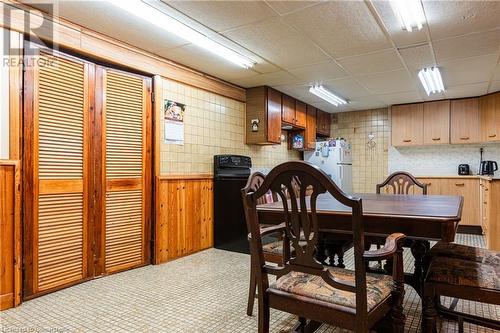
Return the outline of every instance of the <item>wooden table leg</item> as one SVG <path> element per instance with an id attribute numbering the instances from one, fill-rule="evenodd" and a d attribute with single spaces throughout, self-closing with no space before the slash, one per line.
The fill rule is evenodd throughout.
<path id="1" fill-rule="evenodd" d="M 425 240 L 414 240 L 410 248 L 413 256 L 415 260 L 414 267 L 414 271 L 413 275 L 410 279 L 404 280 L 409 284 L 415 289 L 420 296 L 422 296 L 423 292 L 424 268 L 423 262 L 425 256 L 430 249 L 430 242 Z"/>

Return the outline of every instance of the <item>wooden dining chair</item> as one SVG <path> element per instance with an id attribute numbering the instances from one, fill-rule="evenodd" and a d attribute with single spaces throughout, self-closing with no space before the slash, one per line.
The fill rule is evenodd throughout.
<path id="1" fill-rule="evenodd" d="M 397 171 L 388 176 L 386 180 L 382 183 L 376 185 L 376 193 L 379 194 L 381 193 L 381 189 L 385 187 L 392 188 L 392 194 L 408 194 L 412 188 L 417 187 L 422 189 L 422 194 L 427 195 L 427 184 L 423 184 L 418 181 L 414 176 L 407 172 L 401 171 Z"/>
<path id="2" fill-rule="evenodd" d="M 246 220 L 251 232 L 250 237 L 253 270 L 257 276 L 259 312 L 258 333 L 269 333 L 270 307 L 299 316 L 297 331 L 312 329 L 321 323 L 325 323 L 365 333 L 382 319 L 390 319 L 393 332 L 403 332 L 405 320 L 402 305 L 404 295 L 402 249 L 403 234 L 394 234 L 389 236 L 384 248 L 374 251 L 364 251 L 364 229 L 362 199 L 345 195 L 326 174 L 317 167 L 302 161 L 294 161 L 281 164 L 271 170 L 257 190 L 253 190 L 247 186 L 242 192 Z M 354 270 L 350 270 L 324 266 L 314 258 L 314 254 L 319 234 L 319 229 L 316 203 L 318 195 L 328 193 L 341 203 L 350 208 L 354 248 Z M 285 242 L 290 242 L 294 251 L 284 256 L 283 267 L 267 266 L 262 248 L 262 237 L 278 230 L 283 231 Z M 283 209 L 283 223 L 267 229 L 261 229 L 257 207 L 259 200 L 270 190 L 281 198 Z M 364 262 L 381 260 L 393 257 L 394 263 L 392 276 L 373 274 L 366 274 Z M 301 188 L 298 198 L 292 188 L 292 181 L 295 176 L 300 180 Z M 269 284 L 268 274 L 275 274 L 278 278 L 274 283 Z M 311 188 L 311 197 L 306 197 L 306 188 Z M 291 195 L 288 201 L 284 188 Z M 300 234 L 305 235 L 302 244 Z"/>

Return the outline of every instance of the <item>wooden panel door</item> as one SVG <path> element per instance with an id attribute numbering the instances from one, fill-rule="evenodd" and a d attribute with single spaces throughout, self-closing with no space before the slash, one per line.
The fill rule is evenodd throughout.
<path id="1" fill-rule="evenodd" d="M 296 100 L 295 105 L 296 126 L 305 128 L 307 123 L 306 116 L 307 118 L 306 111 L 306 104 L 300 101 Z"/>
<path id="2" fill-rule="evenodd" d="M 316 124 L 317 120 L 316 115 L 316 108 L 309 105 L 308 104 L 306 110 L 307 118 L 307 122 L 305 130 L 304 141 L 304 148 L 307 150 L 315 149 L 316 137 Z"/>
<path id="3" fill-rule="evenodd" d="M 269 143 L 280 143 L 281 131 L 281 120 L 282 98 L 282 94 L 278 91 L 271 88 L 267 88 L 267 138 Z"/>
<path id="4" fill-rule="evenodd" d="M 448 180 L 448 190 L 441 194 L 452 195 L 459 195 L 464 197 L 464 202 L 462 210 L 462 218 L 459 225 L 468 225 L 479 226 L 481 225 L 480 216 L 480 192 L 479 179 L 471 179 L 449 178 Z"/>
<path id="5" fill-rule="evenodd" d="M 293 125 L 296 123 L 295 107 L 296 107 L 294 98 L 287 95 L 282 95 L 282 121 Z"/>
<path id="6" fill-rule="evenodd" d="M 89 275 L 88 268 L 88 257 L 89 239 L 87 229 L 88 224 L 89 186 L 89 161 L 90 140 L 89 111 L 92 106 L 92 79 L 94 66 L 87 62 L 59 54 L 50 54 L 31 45 L 28 49 L 33 51 L 31 62 L 25 73 L 24 144 L 24 236 L 24 258 L 26 267 L 24 285 L 25 297 L 43 293 L 70 285 L 86 279 Z"/>
<path id="7" fill-rule="evenodd" d="M 479 115 L 478 98 L 468 98 L 464 99 L 451 100 L 451 143 L 454 144 L 475 143 L 479 143 Z"/>
<path id="8" fill-rule="evenodd" d="M 330 126 L 331 116 L 329 113 L 319 110 L 317 110 L 317 128 L 316 130 L 318 134 L 325 136 L 329 136 L 330 134 Z"/>
<path id="9" fill-rule="evenodd" d="M 482 142 L 491 142 L 500 140 L 500 92 L 486 95 L 479 98 L 480 129 L 481 139 Z"/>
<path id="10" fill-rule="evenodd" d="M 139 266 L 149 262 L 149 235 L 151 208 L 151 80 L 137 75 L 99 67 L 97 71 L 99 79 L 102 79 L 102 177 L 103 181 L 102 188 L 104 195 L 102 207 L 101 240 L 104 244 L 101 249 L 101 269 L 106 273 L 117 271 Z"/>
<path id="11" fill-rule="evenodd" d="M 417 103 L 415 104 L 396 105 L 391 107 L 391 122 L 392 144 L 394 146 L 402 146 L 423 145 L 423 103 Z"/>
<path id="12" fill-rule="evenodd" d="M 450 140 L 450 100 L 443 100 L 441 101 L 425 102 L 423 108 L 423 128 L 424 132 L 423 141 L 424 145 L 430 145 L 449 144 Z"/>

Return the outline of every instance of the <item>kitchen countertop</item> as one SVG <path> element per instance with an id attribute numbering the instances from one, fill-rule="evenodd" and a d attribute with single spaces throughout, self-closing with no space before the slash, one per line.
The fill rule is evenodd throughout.
<path id="1" fill-rule="evenodd" d="M 454 174 L 456 175 L 413 175 L 417 178 L 428 178 L 432 179 L 445 178 L 452 178 L 471 179 L 481 179 L 489 181 L 496 180 L 500 180 L 500 176 L 494 176 L 474 175 L 458 175 Z"/>

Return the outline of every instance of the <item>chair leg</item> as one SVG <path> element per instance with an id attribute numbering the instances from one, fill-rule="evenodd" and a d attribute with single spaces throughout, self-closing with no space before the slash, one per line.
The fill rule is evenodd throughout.
<path id="1" fill-rule="evenodd" d="M 425 285 L 424 288 L 424 294 L 422 298 L 422 333 L 436 333 L 437 331 L 436 320 L 438 315 L 435 302 L 436 298 L 434 289 L 432 285 Z"/>
<path id="2" fill-rule="evenodd" d="M 252 316 L 253 312 L 254 302 L 257 284 L 257 280 L 256 275 L 253 268 L 251 268 L 250 275 L 249 293 L 248 295 L 247 314 L 248 316 Z"/>
<path id="3" fill-rule="evenodd" d="M 269 302 L 268 297 L 265 292 L 262 292 L 259 287 L 258 308 L 259 313 L 258 322 L 258 333 L 269 333 L 270 313 Z"/>
<path id="4" fill-rule="evenodd" d="M 394 290 L 392 294 L 393 295 L 394 303 L 390 314 L 393 333 L 402 333 L 404 332 L 406 317 L 403 312 L 404 288 L 404 283 L 397 281 L 395 281 L 395 285 Z"/>

